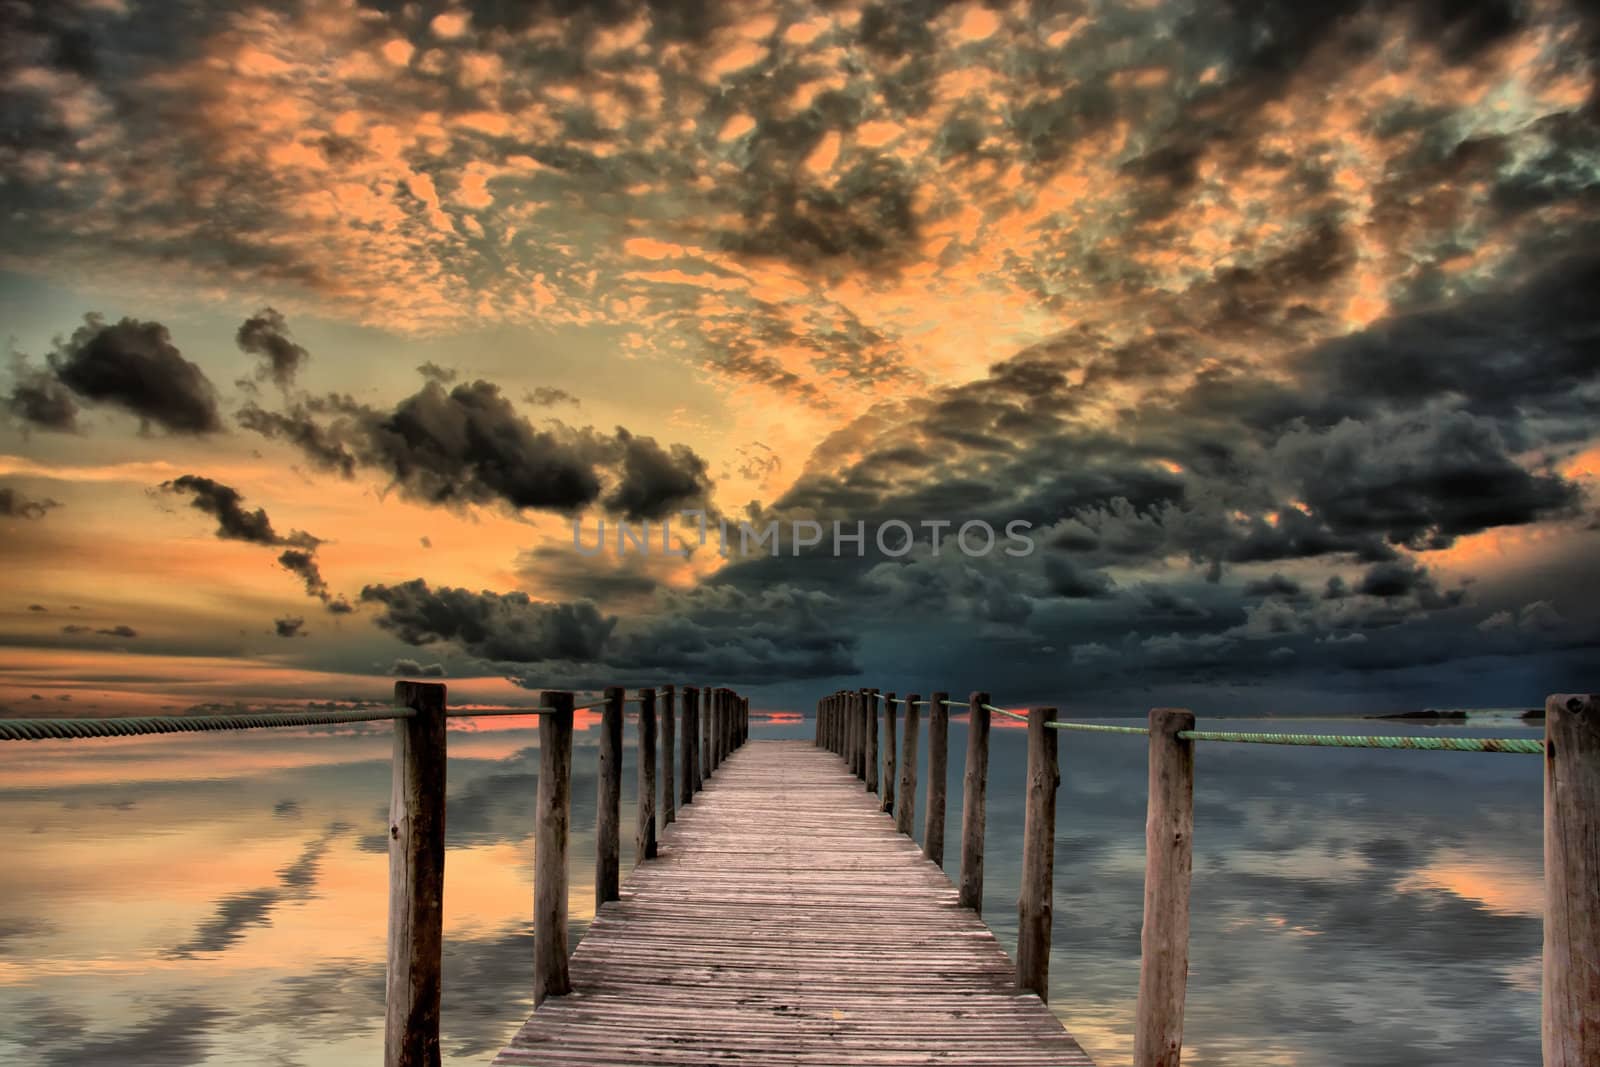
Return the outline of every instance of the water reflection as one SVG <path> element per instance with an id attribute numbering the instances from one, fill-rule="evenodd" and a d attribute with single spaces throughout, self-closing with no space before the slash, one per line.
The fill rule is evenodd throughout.
<path id="1" fill-rule="evenodd" d="M 329 1065 L 376 1061 L 381 1047 L 389 734 L 381 727 L 0 746 L 0 1030 L 0 1062 Z M 1538 1062 L 1541 766 L 1533 757 L 1207 745 L 1200 750 L 1186 1064 L 1399 1065 Z M 482 1064 L 531 1010 L 533 812 L 537 772 L 536 730 L 503 720 L 452 734 L 448 812 L 444 1049 L 450 1064 Z M 1051 1005 L 1103 1065 L 1128 1062 L 1137 969 L 1143 859 L 1144 749 L 1139 739 L 1076 734 L 1062 736 Z M 993 735 L 984 915 L 1010 949 L 1015 939 L 1025 735 L 997 725 Z M 573 925 L 578 936 L 593 913 L 594 731 L 579 730 L 574 764 Z M 957 867 L 964 725 L 952 723 L 947 869 Z M 755 737 L 810 736 L 809 723 L 755 723 Z M 623 827 L 633 826 L 634 748 L 625 751 Z M 922 744 L 917 809 L 926 803 L 926 743 Z M 631 865 L 632 833 L 623 833 L 624 865 Z M 1501 725 L 1493 733 L 1537 736 Z"/>

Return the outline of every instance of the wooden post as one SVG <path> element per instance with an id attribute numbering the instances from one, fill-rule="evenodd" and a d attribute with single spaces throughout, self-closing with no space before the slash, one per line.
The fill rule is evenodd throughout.
<path id="1" fill-rule="evenodd" d="M 1059 779 L 1057 731 L 1045 725 L 1054 719 L 1056 708 L 1031 708 L 1028 715 L 1028 746 L 1021 884 L 1018 904 L 1019 914 L 1017 972 L 1017 988 L 1035 992 L 1042 1000 L 1048 1000 L 1048 982 L 1053 914 L 1053 864 L 1055 848 L 1056 797 Z"/>
<path id="2" fill-rule="evenodd" d="M 1146 840 L 1147 859 L 1145 879 L 1139 990 L 1136 1012 L 1134 1062 L 1137 1067 L 1179 1067 L 1188 960 L 1189 898 L 1192 864 L 1194 743 L 1177 737 L 1178 732 L 1195 728 L 1195 715 L 1184 709 L 1157 708 L 1150 711 Z"/>
<path id="3" fill-rule="evenodd" d="M 974 692 L 969 696 L 970 712 L 964 780 L 961 863 L 959 881 L 959 903 L 981 914 L 984 876 L 984 845 L 986 818 L 986 793 L 990 724 L 990 714 L 985 707 L 991 699 L 987 692 Z"/>
<path id="4" fill-rule="evenodd" d="M 879 790 L 879 756 L 880 734 L 878 689 L 872 688 L 867 691 L 864 707 L 865 711 L 864 725 L 866 736 L 864 757 L 865 765 L 864 777 L 867 791 L 875 793 Z"/>
<path id="5" fill-rule="evenodd" d="M 825 719 L 824 712 L 825 698 L 818 700 L 816 708 L 814 747 L 822 747 Z"/>
<path id="6" fill-rule="evenodd" d="M 929 731 L 929 775 L 926 812 L 924 822 L 924 854 L 937 866 L 942 867 L 944 860 L 945 826 L 947 798 L 948 762 L 948 693 L 941 691 L 932 693 L 930 700 Z"/>
<path id="7" fill-rule="evenodd" d="M 708 687 L 701 690 L 701 782 L 705 781 L 718 766 L 710 748 L 710 729 L 717 716 L 717 690 Z"/>
<path id="8" fill-rule="evenodd" d="M 905 699 L 905 726 L 902 752 L 899 763 L 899 773 L 896 794 L 895 821 L 897 830 L 911 838 L 914 833 L 914 816 L 917 781 L 918 742 L 920 709 L 918 694 L 909 694 Z"/>
<path id="9" fill-rule="evenodd" d="M 735 710 L 736 694 L 731 690 L 723 690 L 722 713 L 718 738 L 720 749 L 719 762 L 725 762 L 732 750 L 733 722 Z"/>
<path id="10" fill-rule="evenodd" d="M 875 741 L 876 730 L 869 731 L 869 722 L 875 726 L 875 718 L 873 705 L 875 698 L 871 689 L 863 689 L 859 691 L 857 709 L 858 729 L 857 775 L 864 783 L 867 779 L 868 745 Z"/>
<path id="11" fill-rule="evenodd" d="M 657 720 L 654 689 L 641 689 L 639 693 L 640 705 L 638 724 L 639 749 L 638 758 L 638 787 L 636 829 L 636 864 L 657 855 L 656 798 L 657 760 Z"/>
<path id="12" fill-rule="evenodd" d="M 1544 919 L 1542 1044 L 1544 1067 L 1587 1067 L 1600 1062 L 1600 696 L 1590 695 L 1552 695 L 1547 699 L 1544 791 L 1545 913 Z"/>
<path id="13" fill-rule="evenodd" d="M 697 753 L 698 749 L 695 718 L 699 699 L 699 689 L 693 686 L 685 686 L 683 690 L 683 711 L 681 755 L 682 782 L 680 796 L 681 804 L 686 807 L 692 802 L 697 785 Z"/>
<path id="14" fill-rule="evenodd" d="M 897 775 L 897 714 L 895 704 L 895 694 L 891 692 L 886 694 L 883 702 L 884 724 L 884 736 L 881 811 L 893 814 L 896 796 L 895 792 Z"/>
<path id="15" fill-rule="evenodd" d="M 568 962 L 568 860 L 570 829 L 574 702 L 572 692 L 545 690 L 540 699 L 545 710 L 539 721 L 540 768 L 537 787 L 535 862 L 534 951 L 534 1006 L 551 996 L 563 996 L 571 991 Z"/>
<path id="16" fill-rule="evenodd" d="M 597 787 L 595 908 L 620 897 L 620 812 L 623 706 L 626 691 L 620 687 L 607 687 L 604 692 L 605 699 L 601 709 Z"/>
<path id="17" fill-rule="evenodd" d="M 860 731 L 860 691 L 847 692 L 844 699 L 845 723 L 845 758 L 848 769 L 853 774 L 857 774 L 856 739 Z"/>
<path id="18" fill-rule="evenodd" d="M 385 1067 L 438 1067 L 441 1061 L 439 1028 L 442 981 L 442 905 L 445 853 L 446 744 L 446 685 L 402 681 L 395 683 L 394 704 L 412 709 L 414 716 L 395 719 L 389 830 L 389 903 L 386 980 Z"/>
<path id="19" fill-rule="evenodd" d="M 661 720 L 662 734 L 661 738 L 662 802 L 662 828 L 674 822 L 676 809 L 675 776 L 675 740 L 676 736 L 675 713 L 675 702 L 676 694 L 674 685 L 669 684 L 662 687 L 664 699 Z"/>

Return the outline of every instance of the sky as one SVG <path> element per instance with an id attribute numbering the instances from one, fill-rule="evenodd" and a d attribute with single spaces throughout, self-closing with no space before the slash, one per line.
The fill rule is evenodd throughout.
<path id="1" fill-rule="evenodd" d="M 1426 706 L 1537 706 L 1546 693 L 1592 688 L 1600 585 L 1600 307 L 1600 13 L 1592 3 L 675 3 L 243 3 L 11 0 L 0 11 L 0 552 L 0 705 L 17 716 L 384 699 L 393 675 L 444 678 L 456 703 L 533 703 L 539 689 L 676 683 L 736 685 L 766 707 L 805 707 L 839 686 L 966 693 L 1123 715 L 1176 703 L 1204 712 L 1387 711 Z M 778 524 L 777 550 L 718 552 L 718 523 Z M 950 541 L 964 523 L 987 523 L 1014 552 L 970 553 Z M 865 531 L 863 547 L 795 544 L 809 524 Z M 649 523 L 649 553 L 616 531 Z"/>

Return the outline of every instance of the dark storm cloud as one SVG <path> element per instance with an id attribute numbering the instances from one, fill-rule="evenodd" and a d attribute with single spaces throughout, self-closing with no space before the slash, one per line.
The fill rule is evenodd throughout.
<path id="1" fill-rule="evenodd" d="M 303 617 L 297 616 L 287 616 L 274 619 L 274 627 L 276 636 L 283 638 L 304 637 L 306 633 L 303 628 L 305 621 Z"/>
<path id="2" fill-rule="evenodd" d="M 173 434 L 196 435 L 222 430 L 215 389 L 198 366 L 182 357 L 164 325 L 127 318 L 110 325 L 91 313 L 69 339 L 59 343 L 49 358 L 50 374 L 78 400 L 115 406 Z M 21 396 L 14 390 L 11 399 L 12 412 L 44 428 L 64 429 L 73 426 L 72 413 L 49 383 L 34 380 L 27 385 L 28 392 Z"/>
<path id="3" fill-rule="evenodd" d="M 630 520 L 658 520 L 697 503 L 706 507 L 712 487 L 705 461 L 685 445 L 672 445 L 670 450 L 662 448 L 653 438 L 634 436 L 619 427 L 616 439 L 622 453 L 619 485 L 605 498 L 604 506 Z"/>
<path id="4" fill-rule="evenodd" d="M 351 612 L 351 608 L 343 598 L 336 598 L 331 594 L 312 551 L 301 549 L 287 549 L 279 555 L 277 561 L 281 567 L 300 578 L 304 584 L 307 595 L 322 601 L 330 613 L 339 614 Z"/>
<path id="5" fill-rule="evenodd" d="M 658 589 L 651 604 L 623 618 L 602 614 L 591 602 L 541 603 L 522 593 L 475 592 L 449 587 L 430 588 L 421 578 L 396 586 L 368 586 L 361 600 L 384 605 L 373 621 L 407 643 L 421 647 L 445 643 L 507 671 L 515 682 L 534 689 L 560 685 L 579 689 L 601 684 L 648 684 L 669 673 L 698 674 L 742 682 L 823 676 L 855 669 L 856 640 L 830 617 L 838 604 L 825 594 L 783 585 L 749 592 L 729 585 L 704 585 L 684 591 Z"/>
<path id="6" fill-rule="evenodd" d="M 444 385 L 449 385 L 455 382 L 459 376 L 459 372 L 453 368 L 449 368 L 427 361 L 417 367 L 417 371 L 424 379 Z"/>
<path id="7" fill-rule="evenodd" d="M 581 439 L 533 428 L 501 394 L 498 387 L 482 380 L 457 386 L 448 393 L 431 381 L 424 389 L 367 427 L 366 443 L 372 463 L 391 474 L 396 485 L 415 499 L 434 504 L 506 502 L 510 507 L 573 511 L 595 500 L 600 491 L 593 460 Z"/>
<path id="8" fill-rule="evenodd" d="M 1109 576 L 1101 572 L 1080 567 L 1067 557 L 1051 554 L 1045 561 L 1045 574 L 1051 592 L 1060 597 L 1071 599 L 1087 599 L 1107 597 L 1115 594 L 1116 584 Z"/>
<path id="9" fill-rule="evenodd" d="M 13 358 L 11 388 L 5 399 L 6 410 L 25 426 L 55 432 L 76 432 L 79 408 L 70 391 L 61 383 L 52 370 L 35 368 L 24 357 Z"/>
<path id="10" fill-rule="evenodd" d="M 417 660 L 401 658 L 396 658 L 391 667 L 389 673 L 398 677 L 414 677 L 437 678 L 445 677 L 447 673 L 443 665 L 438 663 L 422 664 Z"/>
<path id="11" fill-rule="evenodd" d="M 423 646 L 447 642 L 478 658 L 494 662 L 533 663 L 564 661 L 590 662 L 599 658 L 617 619 L 604 616 L 590 603 L 543 603 L 518 592 L 501 594 L 446 587 L 432 588 L 421 578 L 398 585 L 369 585 L 362 590 L 361 601 L 383 605 L 383 610 L 373 618 L 376 624 L 410 645 Z"/>
<path id="12" fill-rule="evenodd" d="M 20 490 L 10 487 L 0 487 L 0 517 L 34 520 L 43 518 L 50 510 L 62 506 L 52 498 L 30 498 Z"/>
<path id="13" fill-rule="evenodd" d="M 272 546 L 291 545 L 313 551 L 321 540 L 301 531 L 293 531 L 287 536 L 277 535 L 264 509 L 246 510 L 242 495 L 234 488 L 205 477 L 190 474 L 162 483 L 161 488 L 171 493 L 190 496 L 191 507 L 217 519 L 216 536 L 220 539 L 241 541 Z"/>
<path id="14" fill-rule="evenodd" d="M 239 416 L 245 428 L 295 444 L 317 465 L 349 475 L 360 465 L 383 471 L 403 494 L 426 504 L 452 505 L 502 503 L 514 509 L 578 510 L 597 499 L 601 490 L 596 468 L 604 444 L 592 435 L 563 428 L 539 430 L 517 413 L 495 384 L 479 380 L 449 389 L 432 380 L 388 413 L 340 398 L 296 404 L 287 414 L 248 407 Z"/>
<path id="15" fill-rule="evenodd" d="M 290 337 L 286 319 L 282 313 L 271 307 L 265 307 L 243 322 L 236 332 L 235 342 L 243 352 L 260 357 L 262 362 L 259 371 L 260 377 L 269 377 L 284 389 L 292 384 L 297 373 L 309 358 L 309 352 Z"/>
<path id="16" fill-rule="evenodd" d="M 480 379 L 447 389 L 432 376 L 422 389 L 386 412 L 340 396 L 300 398 L 281 413 L 248 404 L 238 416 L 244 428 L 296 445 L 316 466 L 351 476 L 359 466 L 381 471 L 406 497 L 430 504 L 448 506 L 500 504 L 514 510 L 534 509 L 574 514 L 601 499 L 605 473 L 615 481 L 603 505 L 631 520 L 656 519 L 689 505 L 706 506 L 712 484 L 705 461 L 687 445 L 664 445 L 620 427 L 610 436 L 553 422 L 541 429 L 519 414 L 497 385 Z"/>
<path id="17" fill-rule="evenodd" d="M 325 427 L 317 421 L 313 409 L 304 404 L 297 404 L 287 412 L 272 412 L 251 403 L 241 408 L 237 417 L 241 426 L 270 439 L 283 440 L 299 449 L 319 468 L 335 471 L 348 478 L 353 476 L 357 463 L 356 458 L 339 438 L 337 431 Z"/>

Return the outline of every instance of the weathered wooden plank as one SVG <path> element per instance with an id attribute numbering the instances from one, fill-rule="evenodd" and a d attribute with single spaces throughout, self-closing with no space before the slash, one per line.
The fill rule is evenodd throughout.
<path id="1" fill-rule="evenodd" d="M 1552 695 L 1547 700 L 1544 804 L 1545 894 L 1542 1043 L 1545 1067 L 1575 1067 L 1600 1063 L 1600 697 L 1592 695 Z"/>
<path id="2" fill-rule="evenodd" d="M 1178 732 L 1195 728 L 1195 715 L 1184 709 L 1157 708 L 1150 711 L 1145 877 L 1139 990 L 1136 1010 L 1134 1064 L 1138 1067 L 1179 1067 L 1188 961 L 1189 903 L 1192 864 L 1194 743 L 1177 737 Z"/>
<path id="3" fill-rule="evenodd" d="M 439 1020 L 442 983 L 442 948 L 446 773 L 446 685 L 402 681 L 395 683 L 394 704 L 414 710 L 414 716 L 395 720 L 389 831 L 389 901 L 386 980 L 385 1067 L 436 1067 L 440 1062 Z"/>
<path id="4" fill-rule="evenodd" d="M 545 1000 L 495 1061 L 499 1064 L 690 1067 L 716 1064 L 897 1065 L 971 1064 L 977 1067 L 1072 1067 L 1090 1062 L 1036 995 L 1015 990 L 1016 971 L 982 920 L 959 903 L 956 889 L 864 791 L 852 768 L 810 740 L 747 743 L 734 750 L 701 795 L 661 832 L 657 861 L 634 868 L 618 899 L 601 907 L 571 959 L 572 995 Z M 834 706 L 860 712 L 849 699 Z"/>

